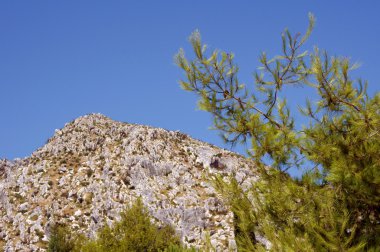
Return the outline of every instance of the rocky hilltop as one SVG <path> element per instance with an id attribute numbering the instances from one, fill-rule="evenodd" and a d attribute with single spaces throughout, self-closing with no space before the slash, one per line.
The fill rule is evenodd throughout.
<path id="1" fill-rule="evenodd" d="M 236 250 L 233 225 L 233 216 L 207 179 L 212 174 L 228 175 L 233 174 L 242 186 L 249 186 L 258 178 L 252 162 L 234 153 L 191 138 L 185 134 L 152 127 L 117 122 L 99 114 L 91 114 L 79 118 L 68 124 L 61 130 L 57 130 L 44 146 L 36 151 L 29 158 L 13 160 L 0 160 L 0 250 L 9 251 L 45 251 L 49 235 L 50 228 L 54 222 L 66 223 L 70 228 L 94 238 L 96 231 L 106 223 L 110 224 L 119 218 L 119 212 L 140 197 L 158 223 L 168 223 L 174 227 L 185 244 L 201 248 L 206 234 L 210 235 L 211 242 L 219 251 Z"/>

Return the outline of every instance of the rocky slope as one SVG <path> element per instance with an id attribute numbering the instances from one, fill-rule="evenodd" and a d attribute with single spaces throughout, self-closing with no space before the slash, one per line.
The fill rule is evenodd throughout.
<path id="1" fill-rule="evenodd" d="M 7 251 L 44 251 L 49 237 L 49 229 L 54 221 L 67 223 L 72 229 L 93 237 L 98 229 L 106 222 L 110 224 L 119 218 L 119 212 L 134 201 L 137 197 L 141 197 L 151 214 L 159 222 L 173 225 L 185 244 L 201 248 L 206 234 L 210 235 L 212 244 L 220 251 L 236 250 L 232 221 L 234 216 L 223 203 L 220 197 L 206 178 L 215 173 L 226 175 L 233 174 L 243 186 L 249 186 L 258 178 L 252 162 L 236 154 L 197 140 L 178 132 L 138 125 L 116 122 L 102 115 L 93 114 L 78 118 L 60 130 L 41 148 L 25 159 L 12 161 L 0 160 L 0 247 Z"/>

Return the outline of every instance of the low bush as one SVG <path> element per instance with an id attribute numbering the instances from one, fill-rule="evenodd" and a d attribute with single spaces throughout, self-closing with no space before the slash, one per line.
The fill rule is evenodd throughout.
<path id="1" fill-rule="evenodd" d="M 159 226 L 151 222 L 151 219 L 148 211 L 139 198 L 132 206 L 121 213 L 121 220 L 115 223 L 111 226 L 106 226 L 99 231 L 96 239 L 91 240 L 82 235 L 73 235 L 65 226 L 57 226 L 52 229 L 52 233 L 48 247 L 48 252 L 137 252 L 144 251 L 148 252 L 163 251 L 171 252 L 190 251 L 195 250 L 189 250 L 183 247 L 180 242 L 180 238 L 176 235 L 175 231 L 170 225 Z"/>
<path id="2" fill-rule="evenodd" d="M 49 242 L 47 251 L 50 252 L 69 252 L 73 251 L 76 246 L 76 241 L 75 236 L 71 233 L 67 227 L 67 226 L 60 224 L 55 224 L 51 229 L 51 234 Z"/>

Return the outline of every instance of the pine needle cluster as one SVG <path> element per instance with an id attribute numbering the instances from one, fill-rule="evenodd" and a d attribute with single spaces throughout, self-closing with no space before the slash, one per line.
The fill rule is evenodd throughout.
<path id="1" fill-rule="evenodd" d="M 352 79 L 351 72 L 358 64 L 352 64 L 348 58 L 329 56 L 327 52 L 316 48 L 310 51 L 303 49 L 314 27 L 314 17 L 310 13 L 308 28 L 304 35 L 298 33 L 294 35 L 286 29 L 282 35 L 282 50 L 280 55 L 269 60 L 264 52 L 260 58 L 260 66 L 255 75 L 255 89 L 249 89 L 238 78 L 238 67 L 234 61 L 234 54 L 216 50 L 210 53 L 202 42 L 200 34 L 197 30 L 189 38 L 194 52 L 194 59 L 188 59 L 182 49 L 175 57 L 176 63 L 187 75 L 180 83 L 183 88 L 199 95 L 199 107 L 212 114 L 215 127 L 227 143 L 234 144 L 251 142 L 247 154 L 255 160 L 263 177 L 248 190 L 242 190 L 232 175 L 228 182 L 219 177 L 214 177 L 214 183 L 230 205 L 235 215 L 235 230 L 240 251 L 380 251 L 380 94 L 368 95 L 366 82 Z M 305 88 L 308 99 L 298 102 L 298 110 L 289 105 L 287 97 L 291 88 Z M 298 168 L 303 175 L 297 178 L 291 177 L 288 172 Z M 308 123 L 301 125 L 300 121 Z"/>

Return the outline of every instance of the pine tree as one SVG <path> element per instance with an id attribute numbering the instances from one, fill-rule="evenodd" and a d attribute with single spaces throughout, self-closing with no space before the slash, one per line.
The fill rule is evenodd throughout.
<path id="1" fill-rule="evenodd" d="M 234 54 L 216 50 L 210 53 L 202 42 L 200 34 L 197 30 L 189 37 L 194 53 L 194 59 L 187 59 L 182 48 L 175 57 L 176 62 L 186 75 L 185 80 L 180 81 L 182 88 L 199 96 L 199 107 L 212 114 L 215 127 L 227 143 L 234 144 L 250 142 L 250 147 L 247 151 L 249 157 L 255 160 L 262 174 L 261 180 L 244 192 L 232 176 L 228 182 L 219 177 L 213 179 L 219 191 L 224 195 L 235 215 L 235 230 L 240 251 L 259 251 L 269 249 L 276 251 L 380 251 L 380 94 L 368 95 L 366 82 L 352 79 L 350 72 L 358 66 L 350 62 L 348 58 L 329 56 L 327 52 L 316 48 L 311 51 L 304 51 L 304 46 L 314 27 L 314 16 L 309 14 L 309 28 L 303 36 L 298 33 L 293 35 L 286 29 L 282 35 L 282 51 L 280 55 L 269 60 L 264 52 L 259 59 L 261 65 L 255 76 L 255 90 L 248 89 L 238 78 L 238 66 L 234 63 Z M 289 108 L 284 90 L 302 86 L 315 100 L 298 101 L 299 111 Z M 301 178 L 293 178 L 288 173 L 289 169 L 299 168 L 303 174 Z M 309 124 L 301 126 L 295 118 L 301 114 Z"/>

